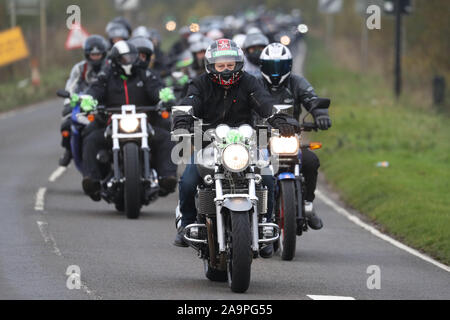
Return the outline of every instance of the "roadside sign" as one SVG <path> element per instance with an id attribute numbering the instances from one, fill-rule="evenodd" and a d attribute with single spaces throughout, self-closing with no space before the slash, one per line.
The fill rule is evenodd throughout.
<path id="1" fill-rule="evenodd" d="M 318 4 L 319 12 L 329 14 L 334 14 L 340 12 L 342 8 L 343 1 L 341 0 L 319 0 Z"/>
<path id="2" fill-rule="evenodd" d="M 16 28 L 9 29 L 0 33 L 0 67 L 25 58 L 29 57 L 29 51 L 23 35 L 22 31 L 20 27 L 14 27 Z"/>
<path id="3" fill-rule="evenodd" d="M 115 0 L 115 5 L 117 10 L 122 11 L 130 11 L 138 9 L 138 8 L 140 4 L 140 0 Z"/>
<path id="4" fill-rule="evenodd" d="M 78 27 L 74 27 L 69 33 L 69 34 L 65 43 L 65 47 L 67 50 L 71 50 L 75 49 L 82 48 L 83 45 L 85 41 L 89 36 L 89 34 L 83 27 L 79 26 Z"/>
<path id="5" fill-rule="evenodd" d="M 30 16 L 39 15 L 40 13 L 40 7 L 41 5 L 40 0 L 9 0 L 9 10 L 10 14 L 14 13 L 17 15 L 32 15 Z M 44 1 L 44 5 L 46 4 Z"/>

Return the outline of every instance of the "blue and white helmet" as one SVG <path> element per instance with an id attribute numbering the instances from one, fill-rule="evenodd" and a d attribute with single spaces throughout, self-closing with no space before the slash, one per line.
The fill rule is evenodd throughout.
<path id="1" fill-rule="evenodd" d="M 286 78 L 290 75 L 292 68 L 292 55 L 290 51 L 287 47 L 280 43 L 273 43 L 266 46 L 263 50 L 260 56 L 261 69 L 261 73 L 264 79 L 272 86 L 277 86 L 281 85 Z"/>

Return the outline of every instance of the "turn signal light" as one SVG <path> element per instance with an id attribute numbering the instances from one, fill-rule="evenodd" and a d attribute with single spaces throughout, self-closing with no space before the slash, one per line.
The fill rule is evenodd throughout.
<path id="1" fill-rule="evenodd" d="M 321 149 L 322 147 L 322 143 L 318 142 L 310 142 L 309 147 L 310 150 L 314 150 Z"/>
<path id="2" fill-rule="evenodd" d="M 64 138 L 65 138 L 69 137 L 70 133 L 69 131 L 65 130 L 63 131 L 61 132 L 63 133 L 61 133 Z"/>
<path id="3" fill-rule="evenodd" d="M 95 116 L 93 114 L 89 114 L 88 117 L 87 117 L 90 122 L 93 122 L 95 120 Z"/>
<path id="4" fill-rule="evenodd" d="M 170 117 L 170 113 L 167 111 L 162 111 L 161 113 L 161 117 L 164 119 L 168 119 Z"/>

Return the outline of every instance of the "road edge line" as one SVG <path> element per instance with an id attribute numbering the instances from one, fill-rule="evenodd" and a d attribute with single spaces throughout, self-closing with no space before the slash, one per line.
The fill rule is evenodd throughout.
<path id="1" fill-rule="evenodd" d="M 337 204 L 332 200 L 328 197 L 323 194 L 320 190 L 316 190 L 316 194 L 320 199 L 339 213 L 357 225 L 368 231 L 373 235 L 404 251 L 436 266 L 445 271 L 450 272 L 450 267 L 444 264 L 439 262 L 428 256 L 400 242 L 381 232 L 375 228 L 364 222 L 359 218 Z"/>

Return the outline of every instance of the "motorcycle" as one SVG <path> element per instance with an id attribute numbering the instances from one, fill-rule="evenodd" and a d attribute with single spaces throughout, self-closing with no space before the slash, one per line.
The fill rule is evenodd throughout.
<path id="1" fill-rule="evenodd" d="M 147 120 L 147 112 L 158 111 L 163 118 L 168 118 L 168 112 L 162 109 L 160 105 L 156 106 L 147 106 L 123 105 L 122 107 L 108 108 L 99 105 L 94 111 L 80 113 L 78 108 L 74 108 L 72 130 L 71 146 L 77 167 L 82 173 L 82 142 L 79 130 L 97 118 L 109 121 L 105 131 L 105 136 L 111 148 L 110 150 L 100 150 L 97 155 L 97 160 L 105 166 L 105 177 L 101 182 L 101 197 L 108 203 L 114 203 L 117 210 L 125 213 L 128 219 L 137 219 L 140 214 L 141 207 L 157 199 L 159 190 L 158 179 L 156 171 L 150 167 L 151 154 L 148 141 L 154 134 L 154 130 Z M 70 93 L 61 89 L 56 95 L 65 98 L 70 98 Z"/>
<path id="2" fill-rule="evenodd" d="M 190 246 L 197 250 L 199 257 L 203 260 L 205 275 L 210 281 L 227 281 L 232 291 L 240 293 L 245 292 L 250 284 L 251 267 L 252 259 L 258 257 L 260 244 L 272 243 L 278 240 L 279 234 L 279 226 L 273 223 L 262 223 L 267 210 L 268 189 L 262 185 L 262 177 L 257 172 L 256 163 L 258 150 L 256 135 L 252 127 L 244 124 L 237 128 L 232 128 L 222 123 L 214 129 L 207 130 L 204 136 L 212 142 L 206 147 L 199 150 L 194 150 L 195 162 L 199 173 L 203 181 L 197 188 L 196 202 L 197 214 L 197 222 L 186 226 L 184 238 Z M 192 107 L 172 107 L 173 115 L 192 112 Z M 178 139 L 186 136 L 192 138 L 192 133 L 183 135 L 172 132 L 173 136 Z"/>
<path id="3" fill-rule="evenodd" d="M 315 123 L 304 122 L 305 116 L 296 135 L 291 137 L 282 137 L 272 133 L 269 144 L 270 150 L 272 167 L 276 163 L 278 166 L 274 175 L 276 179 L 275 198 L 275 221 L 281 230 L 280 239 L 273 245 L 276 252 L 279 248 L 282 260 L 293 260 L 296 250 L 296 236 L 300 236 L 308 230 L 305 206 L 303 196 L 306 192 L 305 187 L 304 178 L 301 172 L 302 163 L 301 158 L 302 150 L 309 148 L 311 150 L 320 149 L 323 145 L 319 142 L 304 143 L 301 134 L 302 132 L 317 131 L 317 127 Z M 293 115 L 293 105 L 275 105 L 276 113 L 284 113 Z M 330 103 L 329 99 L 320 98 L 315 108 L 328 108 Z"/>

